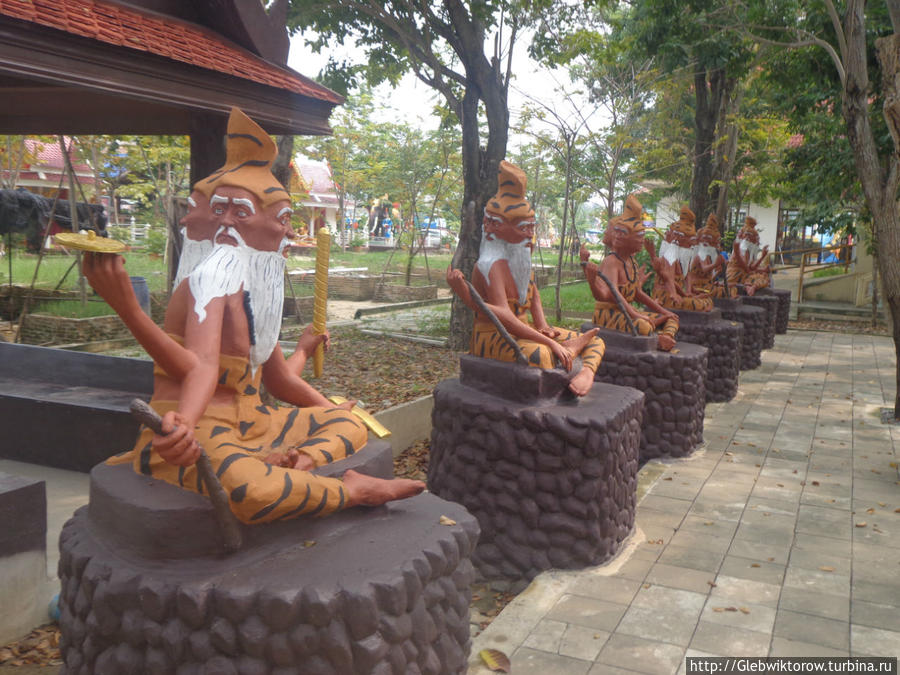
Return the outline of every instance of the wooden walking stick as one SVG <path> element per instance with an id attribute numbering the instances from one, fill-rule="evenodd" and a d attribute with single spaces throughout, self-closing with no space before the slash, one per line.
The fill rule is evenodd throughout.
<path id="1" fill-rule="evenodd" d="M 516 362 L 521 365 L 528 365 L 528 361 L 517 342 L 509 333 L 505 327 L 499 319 L 486 303 L 471 283 L 463 276 L 472 298 L 479 309 L 494 325 L 497 329 L 499 334 L 505 339 L 512 349 L 516 357 Z"/>
<path id="2" fill-rule="evenodd" d="M 205 452 L 201 447 L 201 453 L 196 465 L 198 473 L 208 492 L 223 539 L 225 549 L 230 552 L 238 551 L 242 545 L 242 536 L 239 522 L 229 507 L 229 501 L 224 489 L 214 471 Z M 158 435 L 166 435 L 162 428 L 162 418 L 145 401 L 138 399 L 133 399 L 130 404 L 131 415 Z"/>

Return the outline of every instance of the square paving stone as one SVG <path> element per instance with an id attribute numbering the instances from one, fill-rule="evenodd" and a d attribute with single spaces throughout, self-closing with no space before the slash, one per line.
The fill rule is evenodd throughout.
<path id="1" fill-rule="evenodd" d="M 854 601 L 860 600 L 866 602 L 871 602 L 876 603 L 883 602 L 885 598 L 890 598 L 893 602 L 898 596 L 898 591 L 896 583 L 888 584 L 880 583 L 858 579 L 854 578 L 851 585 L 851 596 Z"/>
<path id="2" fill-rule="evenodd" d="M 854 598 L 851 604 L 850 613 L 851 623 L 893 631 L 900 632 L 900 605 L 900 592 L 893 596 L 885 596 L 884 600 L 893 599 L 896 604 L 892 605 L 862 601 Z"/>
<path id="3" fill-rule="evenodd" d="M 662 586 L 645 584 L 635 596 L 632 602 L 632 606 L 651 608 L 670 608 L 689 613 L 699 614 L 706 601 L 706 594 Z"/>
<path id="4" fill-rule="evenodd" d="M 801 549 L 807 551 L 819 551 L 847 558 L 851 557 L 851 543 L 849 539 L 837 539 L 827 536 L 815 535 L 799 532 L 795 536 L 793 542 L 794 548 Z"/>
<path id="5" fill-rule="evenodd" d="M 781 586 L 750 580 L 720 575 L 715 579 L 716 586 L 712 589 L 708 603 L 718 603 L 726 605 L 742 605 L 757 604 L 773 609 L 778 607 L 779 595 L 782 591 Z"/>
<path id="6" fill-rule="evenodd" d="M 718 552 L 688 547 L 677 546 L 670 544 L 664 550 L 658 561 L 666 564 L 700 570 L 713 573 L 717 571 L 724 557 L 724 552 Z"/>
<path id="7" fill-rule="evenodd" d="M 729 520 L 722 520 L 706 518 L 693 515 L 689 513 L 684 519 L 679 529 L 682 532 L 694 532 L 704 536 L 708 536 L 731 539 L 737 527 L 737 522 Z"/>
<path id="8" fill-rule="evenodd" d="M 723 646 L 727 646 L 728 656 L 749 656 L 758 657 L 767 655 L 771 637 L 771 633 L 756 632 L 700 620 L 693 639 L 690 644 L 691 648 L 715 653 L 723 650 Z"/>
<path id="9" fill-rule="evenodd" d="M 643 529 L 645 525 L 662 526 L 670 527 L 674 529 L 680 526 L 685 516 L 678 513 L 671 513 L 649 508 L 640 505 L 636 510 L 636 522 Z"/>
<path id="10" fill-rule="evenodd" d="M 586 675 L 591 667 L 590 662 L 556 654 L 552 654 L 548 652 L 521 647 L 515 651 L 510 661 L 512 669 L 517 675 Z"/>
<path id="11" fill-rule="evenodd" d="M 846 595 L 836 595 L 819 592 L 812 592 L 799 588 L 793 588 L 785 586 L 782 590 L 779 602 L 779 608 L 787 610 L 837 620 L 848 621 L 850 614 L 850 598 Z"/>
<path id="12" fill-rule="evenodd" d="M 848 656 L 850 651 L 835 649 L 810 643 L 788 639 L 777 636 L 773 638 L 769 656 L 776 657 L 798 657 L 802 658 L 815 657 L 833 657 Z"/>
<path id="13" fill-rule="evenodd" d="M 565 622 L 546 619 L 542 619 L 527 637 L 521 645 L 525 647 L 553 653 L 558 653 L 561 639 L 568 626 Z"/>
<path id="14" fill-rule="evenodd" d="M 800 507 L 797 519 L 796 532 L 835 538 L 846 538 L 850 536 L 852 526 L 850 513 L 843 510 L 802 504 Z"/>
<path id="15" fill-rule="evenodd" d="M 778 545 L 772 545 L 751 541 L 735 539 L 732 543 L 728 551 L 728 555 L 759 561 L 764 561 L 779 564 L 787 564 L 791 548 L 790 542 Z"/>
<path id="16" fill-rule="evenodd" d="M 794 640 L 804 641 L 838 649 L 849 649 L 849 622 L 841 621 L 785 610 L 779 609 L 776 618 L 774 629 L 774 635 Z"/>
<path id="17" fill-rule="evenodd" d="M 617 634 L 627 634 L 651 640 L 669 643 L 685 647 L 690 641 L 693 634 L 695 625 L 700 614 L 700 609 L 687 611 L 682 608 L 668 607 L 645 607 L 632 605 L 624 615 L 616 630 Z"/>
<path id="18" fill-rule="evenodd" d="M 614 576 L 638 581 L 642 581 L 654 563 L 650 560 L 637 558 L 632 557 L 615 572 Z"/>
<path id="19" fill-rule="evenodd" d="M 576 625 L 569 625 L 562 637 L 559 647 L 559 654 L 570 657 L 590 661 L 594 660 L 609 637 L 610 633 Z"/>
<path id="20" fill-rule="evenodd" d="M 729 502 L 709 502 L 698 498 L 687 515 L 704 519 L 708 519 L 734 521 L 738 521 L 745 508 L 745 502 L 741 500 Z"/>
<path id="21" fill-rule="evenodd" d="M 812 593 L 824 593 L 845 596 L 850 596 L 850 577 L 846 575 L 841 575 L 834 572 L 829 572 L 798 567 L 788 564 L 783 586 L 793 588 L 802 589 Z"/>
<path id="22" fill-rule="evenodd" d="M 791 513 L 786 514 L 774 512 L 758 504 L 754 504 L 746 509 L 741 519 L 741 523 L 750 526 L 757 526 L 761 528 L 777 530 L 786 533 L 788 532 L 793 533 L 797 516 Z M 769 500 L 760 500 L 769 502 L 773 503 Z"/>
<path id="23" fill-rule="evenodd" d="M 651 493 L 646 495 L 640 502 L 638 506 L 668 513 L 685 515 L 691 506 L 691 501 L 682 499 L 674 499 L 670 497 L 659 496 Z"/>
<path id="24" fill-rule="evenodd" d="M 900 657 L 900 632 L 852 624 L 851 629 L 851 655 L 879 656 L 883 657 L 887 656 Z"/>
<path id="25" fill-rule="evenodd" d="M 776 585 L 781 585 L 785 574 L 785 566 L 772 562 L 760 562 L 738 557 L 726 555 L 719 570 L 720 574 L 728 576 L 753 580 Z"/>
<path id="26" fill-rule="evenodd" d="M 601 651 L 596 660 L 599 664 L 605 664 L 652 675 L 672 675 L 676 673 L 681 664 L 685 650 L 681 647 L 674 645 L 616 633 L 611 636 Z"/>
<path id="27" fill-rule="evenodd" d="M 752 497 L 746 502 L 747 514 L 758 512 L 762 513 L 767 512 L 777 516 L 788 516 L 795 517 L 798 511 L 799 506 L 797 502 L 793 501 L 785 501 L 766 499 L 758 497 Z"/>
<path id="28" fill-rule="evenodd" d="M 771 524 L 767 523 L 741 523 L 738 528 L 735 535 L 735 540 L 744 540 L 778 546 L 790 545 L 794 538 L 793 528 L 773 521 Z"/>
<path id="29" fill-rule="evenodd" d="M 897 526 L 892 527 L 884 525 L 885 519 L 880 522 L 875 520 L 869 520 L 870 516 L 864 513 L 863 514 L 857 513 L 854 517 L 857 522 L 862 522 L 867 523 L 865 527 L 853 527 L 852 537 L 854 545 L 858 543 L 870 544 L 887 548 L 900 549 L 900 542 L 897 534 L 889 534 L 890 529 L 896 530 Z"/>
<path id="30" fill-rule="evenodd" d="M 546 615 L 547 619 L 585 626 L 598 630 L 613 631 L 626 610 L 626 606 L 583 596 L 565 594 Z"/>
<path id="31" fill-rule="evenodd" d="M 718 536 L 712 531 L 708 534 L 695 531 L 688 531 L 680 530 L 672 536 L 670 543 L 674 546 L 681 547 L 687 547 L 724 554 L 730 546 L 732 538 L 730 534 Z"/>
<path id="32" fill-rule="evenodd" d="M 568 589 L 572 595 L 585 596 L 613 603 L 628 605 L 641 586 L 642 582 L 613 576 L 603 576 L 587 572 L 578 574 L 575 580 Z"/>
<path id="33" fill-rule="evenodd" d="M 756 604 L 731 604 L 721 602 L 719 598 L 711 597 L 704 608 L 700 618 L 703 621 L 764 633 L 771 633 L 774 624 L 776 612 L 774 608 Z"/>
<path id="34" fill-rule="evenodd" d="M 645 579 L 646 583 L 707 594 L 711 589 L 715 575 L 709 572 L 671 565 L 663 563 L 656 563 Z"/>

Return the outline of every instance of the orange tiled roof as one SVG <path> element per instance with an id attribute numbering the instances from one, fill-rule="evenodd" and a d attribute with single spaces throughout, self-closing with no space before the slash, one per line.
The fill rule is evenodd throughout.
<path id="1" fill-rule="evenodd" d="M 195 66 L 223 73 L 321 100 L 340 103 L 341 99 L 334 93 L 291 70 L 273 65 L 211 31 L 200 26 L 161 15 L 143 12 L 137 9 L 100 0 L 0 0 L 0 15 L 27 21 L 98 41 L 154 54 Z"/>

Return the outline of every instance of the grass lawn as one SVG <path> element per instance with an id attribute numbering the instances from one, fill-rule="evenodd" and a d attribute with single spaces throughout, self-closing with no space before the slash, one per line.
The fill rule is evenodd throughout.
<path id="1" fill-rule="evenodd" d="M 563 284 L 560 288 L 560 303 L 563 314 L 576 312 L 580 313 L 593 312 L 595 301 L 586 281 L 572 284 Z M 548 286 L 540 290 L 542 304 L 548 317 L 554 313 L 556 286 Z"/>
<path id="2" fill-rule="evenodd" d="M 40 264 L 36 286 L 43 288 L 53 289 L 66 277 L 59 290 L 78 290 L 78 266 L 72 268 L 77 256 L 55 253 L 44 256 Z M 146 278 L 151 292 L 164 292 L 166 288 L 165 266 L 163 260 L 140 251 L 132 251 L 124 254 L 126 271 L 132 276 L 142 276 Z M 22 285 L 30 286 L 39 256 L 14 249 L 12 253 L 12 283 Z M 9 260 L 3 257 L 0 261 L 0 284 L 9 284 Z"/>

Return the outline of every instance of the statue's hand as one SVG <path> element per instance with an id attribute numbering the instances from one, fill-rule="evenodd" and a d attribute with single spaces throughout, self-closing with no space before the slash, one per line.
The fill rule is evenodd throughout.
<path id="1" fill-rule="evenodd" d="M 543 324 L 545 325 L 536 328 L 541 334 L 552 339 L 557 338 L 560 334 L 559 330 L 547 324 Z"/>
<path id="2" fill-rule="evenodd" d="M 153 435 L 152 447 L 166 462 L 178 466 L 191 466 L 200 458 L 201 449 L 194 437 L 193 429 L 187 424 L 185 419 L 178 413 L 174 411 L 169 411 L 162 417 L 162 430 L 166 435 Z"/>
<path id="3" fill-rule="evenodd" d="M 296 350 L 305 353 L 307 357 L 311 357 L 319 344 L 324 344 L 324 349 L 327 353 L 330 347 L 330 336 L 327 330 L 322 334 L 314 332 L 312 325 L 308 325 L 298 340 Z"/>
<path id="4" fill-rule="evenodd" d="M 85 252 L 82 261 L 82 271 L 92 288 L 119 314 L 132 302 L 137 307 L 137 300 L 128 274 L 124 267 L 124 260 L 121 255 L 107 253 L 91 252 Z"/>
<path id="5" fill-rule="evenodd" d="M 579 251 L 579 255 L 581 262 L 588 262 L 590 258 L 590 253 L 583 243 Z"/>
<path id="6" fill-rule="evenodd" d="M 561 364 L 566 371 L 570 371 L 572 366 L 573 356 L 569 349 L 568 349 L 559 343 L 553 342 L 550 348 L 556 358 Z"/>
<path id="7" fill-rule="evenodd" d="M 351 411 L 357 404 L 359 400 L 349 400 L 339 404 L 334 405 L 335 408 L 347 411 Z"/>

